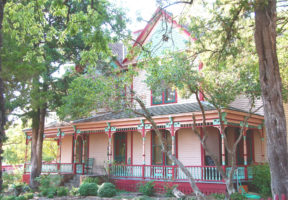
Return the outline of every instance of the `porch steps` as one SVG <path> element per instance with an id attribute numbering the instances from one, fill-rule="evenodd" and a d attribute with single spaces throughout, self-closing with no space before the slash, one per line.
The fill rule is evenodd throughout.
<path id="1" fill-rule="evenodd" d="M 74 175 L 72 179 L 67 182 L 64 183 L 64 186 L 70 188 L 75 187 L 79 187 L 80 185 L 80 175 Z"/>

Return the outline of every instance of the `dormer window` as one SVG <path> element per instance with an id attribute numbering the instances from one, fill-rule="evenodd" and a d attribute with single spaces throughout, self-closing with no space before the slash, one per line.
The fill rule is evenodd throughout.
<path id="1" fill-rule="evenodd" d="M 159 92 L 153 92 L 152 90 L 152 103 L 150 104 L 155 105 L 163 104 L 176 103 L 177 101 L 177 97 L 176 90 L 171 88 L 167 88 Z"/>

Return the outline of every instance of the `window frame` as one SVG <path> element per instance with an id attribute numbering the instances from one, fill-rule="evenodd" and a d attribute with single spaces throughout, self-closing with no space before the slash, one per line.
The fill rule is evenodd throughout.
<path id="1" fill-rule="evenodd" d="M 158 137 L 155 131 L 152 131 L 151 134 L 151 165 L 160 166 L 172 166 L 172 160 L 169 161 L 171 161 L 171 165 L 170 163 L 169 165 L 167 161 L 169 160 L 168 154 L 167 156 L 166 153 L 161 151 L 161 145 L 156 145 L 155 142 L 156 137 Z M 160 148 L 161 156 L 162 158 L 162 162 L 158 164 L 154 163 L 154 148 Z M 166 131 L 161 131 L 163 140 L 164 138 L 166 141 L 168 136 L 172 137 L 170 132 L 165 130 Z M 172 138 L 170 138 L 171 140 L 171 144 L 167 146 L 169 147 L 168 148 L 172 149 L 172 142 Z"/>
<path id="2" fill-rule="evenodd" d="M 151 90 L 151 106 L 157 105 L 168 104 L 177 103 L 177 91 L 175 88 L 174 92 L 175 96 L 174 94 L 174 100 L 168 101 L 164 100 L 166 99 L 166 91 L 164 91 L 170 88 L 165 88 L 167 89 L 162 89 L 161 96 L 161 102 L 154 102 L 153 94 L 153 90 Z"/>

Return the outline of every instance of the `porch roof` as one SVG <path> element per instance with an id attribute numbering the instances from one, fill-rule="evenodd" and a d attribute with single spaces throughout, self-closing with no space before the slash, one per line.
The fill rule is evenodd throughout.
<path id="1" fill-rule="evenodd" d="M 177 114 L 196 112 L 201 112 L 199 104 L 196 102 L 194 103 L 176 104 L 172 104 L 163 106 L 159 106 L 151 107 L 147 108 L 151 115 L 152 116 L 170 115 Z M 111 120 L 122 119 L 141 117 L 143 117 L 131 112 L 119 111 L 121 112 L 113 112 L 98 114 L 91 117 L 80 119 L 73 121 L 73 124 L 81 123 L 86 122 L 95 122 Z M 216 110 L 214 106 L 207 102 L 202 102 L 203 107 L 205 111 L 209 111 Z M 229 107 L 226 109 L 230 110 L 242 112 L 247 113 L 246 111 L 242 110 L 233 107 Z M 144 112 L 140 109 L 139 109 L 135 111 L 142 113 Z"/>

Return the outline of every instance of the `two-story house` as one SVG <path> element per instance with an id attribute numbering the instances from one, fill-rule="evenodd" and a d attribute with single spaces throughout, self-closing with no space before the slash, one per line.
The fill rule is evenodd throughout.
<path id="1" fill-rule="evenodd" d="M 59 163 L 43 164 L 43 173 L 80 174 L 103 174 L 110 163 L 109 172 L 111 177 L 118 188 L 128 190 L 136 190 L 137 183 L 145 181 L 155 180 L 157 190 L 162 190 L 165 184 L 177 184 L 179 189 L 186 193 L 191 192 L 186 176 L 161 150 L 159 141 L 149 122 L 140 116 L 132 117 L 124 113 L 99 113 L 93 116 L 68 123 L 56 124 L 45 128 L 45 138 L 55 138 L 59 143 Z M 140 71 L 138 77 L 133 77 L 133 90 L 142 98 L 162 133 L 164 138 L 172 152 L 187 168 L 196 180 L 199 187 L 204 193 L 225 192 L 226 187 L 219 173 L 203 149 L 198 138 L 192 131 L 192 113 L 196 116 L 197 128 L 201 131 L 203 127 L 200 109 L 195 97 L 183 98 L 174 90 L 168 88 L 164 89 L 161 94 L 154 95 L 144 82 L 145 78 L 145 71 Z M 248 114 L 244 109 L 249 103 L 245 98 L 240 96 L 229 108 L 223 109 L 222 119 L 225 123 L 225 133 L 221 132 L 217 110 L 207 102 L 203 102 L 206 113 L 208 136 L 207 143 L 211 151 L 219 157 L 224 168 L 229 172 L 229 156 L 225 150 L 224 141 L 222 134 L 226 134 L 229 142 L 234 142 L 240 130 L 240 125 Z M 170 17 L 165 11 L 158 9 L 143 30 L 139 31 L 134 46 L 143 45 L 149 42 L 156 43 L 160 40 L 167 40 L 158 50 L 160 56 L 162 50 L 171 49 L 172 43 L 176 44 L 175 50 L 181 50 L 189 40 L 193 41 L 189 32 Z M 264 117 L 260 114 L 252 114 L 248 121 L 248 126 L 245 130 L 244 136 L 237 149 L 237 161 L 239 178 L 244 181 L 251 179 L 252 175 L 250 165 L 253 163 L 264 162 L 266 155 L 263 123 Z M 162 22 L 169 23 L 173 28 L 173 41 L 163 37 Z M 124 66 L 131 64 L 137 65 L 137 58 L 120 60 L 120 64 Z M 25 164 L 24 180 L 29 180 L 29 164 Z M 91 170 L 87 170 L 85 163 L 89 160 L 94 162 Z M 31 131 L 26 129 L 27 141 L 31 138 Z"/>

